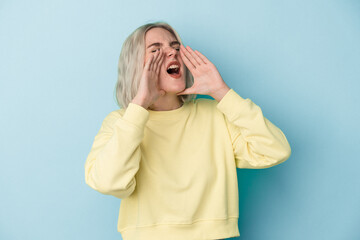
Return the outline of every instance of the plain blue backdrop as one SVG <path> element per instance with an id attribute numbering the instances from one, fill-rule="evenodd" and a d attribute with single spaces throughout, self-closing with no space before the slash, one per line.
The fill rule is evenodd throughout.
<path id="1" fill-rule="evenodd" d="M 244 98 L 249 98 L 262 108 L 264 115 L 284 132 L 292 148 L 292 154 L 288 161 L 271 168 L 258 170 L 238 169 L 240 218 L 239 223 L 240 240 L 301 240 L 305 239 L 350 240 L 360 239 L 360 177 L 359 137 L 360 43 L 360 1 L 350 0 L 244 1 L 79 1 L 2 0 L 0 4 L 0 98 L 1 154 L 0 181 L 1 193 L 0 216 L 0 240 L 37 239 L 68 240 L 122 239 L 116 229 L 120 199 L 98 193 L 85 184 L 84 164 L 94 138 L 105 116 L 117 108 L 113 92 L 117 76 L 117 65 L 122 43 L 129 34 L 139 26 L 152 21 L 166 21 L 178 31 L 185 44 L 202 53 L 215 64 L 226 83 Z"/>

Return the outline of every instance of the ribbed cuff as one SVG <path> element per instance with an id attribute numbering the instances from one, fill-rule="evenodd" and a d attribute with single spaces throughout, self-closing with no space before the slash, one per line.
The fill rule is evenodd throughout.
<path id="1" fill-rule="evenodd" d="M 239 95 L 232 89 L 230 89 L 219 102 L 218 102 L 216 107 L 227 116 L 230 121 L 236 118 L 237 111 L 234 111 L 234 109 L 241 109 L 241 107 L 243 104 L 247 104 L 247 101 Z"/>
<path id="2" fill-rule="evenodd" d="M 143 107 L 137 104 L 133 103 L 130 102 L 128 106 L 125 111 L 123 118 L 125 120 L 132 123 L 142 129 L 149 118 L 149 112 Z"/>

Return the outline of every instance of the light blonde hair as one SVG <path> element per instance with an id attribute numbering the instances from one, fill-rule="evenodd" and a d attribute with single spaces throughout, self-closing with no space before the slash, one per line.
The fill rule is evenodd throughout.
<path id="1" fill-rule="evenodd" d="M 182 45 L 182 41 L 178 33 L 167 23 L 163 21 L 154 22 L 145 24 L 139 27 L 130 34 L 123 43 L 118 64 L 118 78 L 115 87 L 115 93 L 114 93 L 117 103 L 120 108 L 127 108 L 128 104 L 133 100 L 137 93 L 140 82 L 143 69 L 143 65 L 145 56 L 145 35 L 147 31 L 153 28 L 160 27 L 168 30 Z M 192 86 L 194 82 L 193 76 L 185 65 L 185 74 L 186 88 Z M 186 95 L 179 95 L 179 100 L 184 103 L 196 98 L 197 94 L 190 94 Z"/>

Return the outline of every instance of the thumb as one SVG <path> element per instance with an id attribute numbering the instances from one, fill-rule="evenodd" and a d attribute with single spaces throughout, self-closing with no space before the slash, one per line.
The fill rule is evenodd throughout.
<path id="1" fill-rule="evenodd" d="M 188 88 L 176 94 L 178 95 L 193 94 L 193 90 L 195 89 L 192 88 Z"/>

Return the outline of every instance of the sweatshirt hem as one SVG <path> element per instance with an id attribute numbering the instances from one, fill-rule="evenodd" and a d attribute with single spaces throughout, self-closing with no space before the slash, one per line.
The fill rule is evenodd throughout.
<path id="1" fill-rule="evenodd" d="M 149 225 L 148 226 L 128 227 L 120 229 L 118 227 L 118 232 L 120 232 L 124 240 L 131 240 L 133 239 L 140 240 L 144 239 L 149 240 L 166 240 L 170 238 L 173 240 L 181 240 L 185 239 L 192 240 L 201 240 L 220 239 L 232 237 L 240 236 L 238 228 L 238 216 L 234 216 L 223 219 L 199 219 L 190 223 L 165 223 Z"/>

